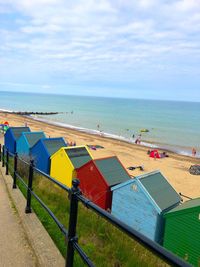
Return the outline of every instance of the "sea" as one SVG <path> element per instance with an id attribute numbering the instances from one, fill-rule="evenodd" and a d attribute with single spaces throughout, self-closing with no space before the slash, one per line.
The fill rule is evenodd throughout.
<path id="1" fill-rule="evenodd" d="M 193 147 L 197 150 L 197 157 L 200 157 L 200 102 L 194 102 L 167 101 L 155 100 L 131 99 L 81 96 L 63 95 L 14 92 L 8 92 L 2 91 L 0 94 L 0 109 L 10 111 L 56 112 L 61 112 L 55 115 L 43 115 L 31 116 L 36 120 L 46 121 L 55 125 L 58 127 L 62 126 L 93 134 L 99 135 L 125 141 L 133 144 L 141 133 L 141 144 L 148 147 L 165 149 L 180 154 L 191 156 L 191 152 Z M 146 133 L 141 130 L 148 130 Z"/>

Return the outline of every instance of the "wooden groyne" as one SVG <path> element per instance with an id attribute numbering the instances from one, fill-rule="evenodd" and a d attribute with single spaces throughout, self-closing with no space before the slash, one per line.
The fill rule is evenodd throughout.
<path id="1" fill-rule="evenodd" d="M 24 111 L 26 112 L 13 112 L 14 114 L 21 115 L 51 115 L 62 114 L 65 112 L 30 112 Z"/>
<path id="2" fill-rule="evenodd" d="M 21 111 L 17 112 L 11 111 L 13 112 L 7 111 L 0 111 L 2 112 L 11 114 L 20 115 L 27 115 L 25 116 L 34 115 L 49 115 L 64 114 L 69 112 L 34 112 L 30 111 L 32 112 L 26 111 Z"/>

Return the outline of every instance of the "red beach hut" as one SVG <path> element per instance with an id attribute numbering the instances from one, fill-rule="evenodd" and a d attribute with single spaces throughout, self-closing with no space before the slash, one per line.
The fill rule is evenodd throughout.
<path id="1" fill-rule="evenodd" d="M 106 210 L 111 210 L 112 198 L 112 193 L 111 188 L 113 186 L 126 181 L 130 179 L 130 176 L 122 165 L 118 158 L 114 156 L 114 157 L 103 158 L 99 159 L 92 160 L 87 163 L 76 170 L 77 174 L 77 177 L 80 181 L 80 188 L 83 194 L 97 205 L 102 208 Z"/>

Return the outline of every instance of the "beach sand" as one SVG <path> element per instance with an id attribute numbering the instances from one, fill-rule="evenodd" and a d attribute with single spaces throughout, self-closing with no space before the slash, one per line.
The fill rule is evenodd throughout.
<path id="1" fill-rule="evenodd" d="M 104 147 L 104 149 L 90 150 L 94 158 L 99 158 L 113 156 L 117 156 L 125 168 L 132 166 L 137 166 L 141 165 L 145 167 L 143 172 L 138 169 L 131 171 L 127 170 L 131 176 L 138 176 L 153 171 L 158 170 L 162 173 L 175 189 L 178 193 L 180 192 L 185 195 L 192 198 L 200 197 L 200 176 L 196 175 L 191 175 L 188 170 L 191 165 L 196 164 L 200 164 L 200 159 L 179 155 L 169 152 L 168 153 L 169 157 L 155 160 L 147 155 L 149 148 L 139 145 L 131 144 L 121 141 L 97 135 L 94 135 L 58 126 L 51 125 L 47 123 L 36 121 L 29 117 L 25 117 L 18 115 L 11 114 L 0 112 L 0 121 L 8 121 L 11 126 L 25 126 L 26 123 L 30 127 L 32 131 L 44 131 L 47 137 L 63 137 L 67 142 L 76 141 L 76 145 L 84 145 L 88 144 L 95 145 L 100 145 Z M 183 197 L 185 202 L 187 199 Z"/>

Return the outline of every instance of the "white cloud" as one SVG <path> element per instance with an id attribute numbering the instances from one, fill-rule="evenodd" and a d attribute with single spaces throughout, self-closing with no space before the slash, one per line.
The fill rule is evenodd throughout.
<path id="1" fill-rule="evenodd" d="M 0 31 L 1 38 L 0 51 L 1 60 L 0 65 L 0 75 L 11 72 L 19 75 L 19 71 L 29 73 L 28 77 L 34 79 L 36 74 L 38 80 L 56 79 L 56 77 L 74 77 L 74 79 L 100 79 L 104 80 L 112 79 L 116 81 L 126 79 L 133 80 L 143 72 L 144 77 L 157 70 L 163 73 L 177 70 L 190 73 L 196 69 L 196 62 L 200 56 L 200 0 L 161 1 L 155 0 L 125 0 L 111 1 L 101 0 L 97 1 L 91 0 L 86 1 L 44 0 L 9 0 L 0 2 L 0 10 L 14 14 L 11 22 L 10 17 L 4 19 Z M 190 68 L 185 67 L 191 64 Z"/>
<path id="2" fill-rule="evenodd" d="M 175 1 L 174 6 L 177 9 L 175 10 L 186 12 L 191 11 L 195 11 L 200 9 L 200 1 L 198 0 L 178 0 L 180 1 Z"/>

